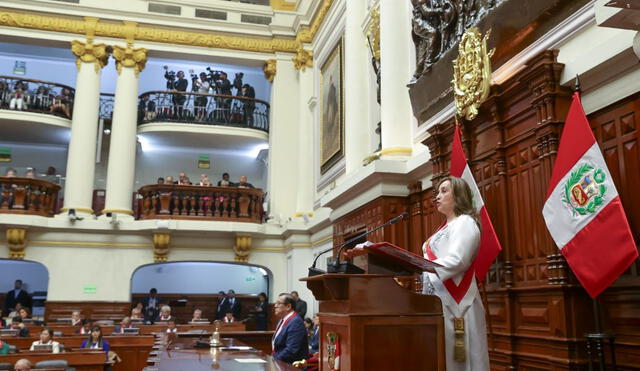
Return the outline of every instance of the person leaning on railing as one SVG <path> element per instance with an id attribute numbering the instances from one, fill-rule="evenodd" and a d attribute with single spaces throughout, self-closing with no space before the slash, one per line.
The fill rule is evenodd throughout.
<path id="1" fill-rule="evenodd" d="M 138 118 L 139 122 L 143 121 L 149 121 L 154 120 L 157 114 L 156 111 L 156 103 L 152 100 L 150 100 L 149 94 L 143 94 L 140 98 L 138 109 Z"/>

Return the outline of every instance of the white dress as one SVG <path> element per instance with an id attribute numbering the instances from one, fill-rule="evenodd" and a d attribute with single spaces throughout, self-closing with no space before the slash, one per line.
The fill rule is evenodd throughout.
<path id="1" fill-rule="evenodd" d="M 455 284 L 459 285 L 467 270 L 471 265 L 479 248 L 480 232 L 473 218 L 467 215 L 461 215 L 449 223 L 431 237 L 430 245 L 431 251 L 438 258 L 434 261 L 444 266 L 436 269 L 436 274 L 425 272 L 423 276 L 423 293 L 437 296 L 442 300 L 445 330 L 446 364 L 447 371 L 484 371 L 489 370 L 489 361 L 484 310 L 474 274 L 468 290 L 460 302 L 456 302 L 442 282 L 451 278 Z M 453 321 L 454 317 L 463 317 L 465 326 L 465 362 L 454 361 L 454 328 Z M 422 249 L 426 259 L 426 241 Z"/>

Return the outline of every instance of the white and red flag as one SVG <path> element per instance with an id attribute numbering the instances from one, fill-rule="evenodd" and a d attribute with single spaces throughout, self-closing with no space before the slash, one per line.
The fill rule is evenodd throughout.
<path id="1" fill-rule="evenodd" d="M 462 178 L 470 186 L 473 196 L 474 205 L 480 219 L 482 228 L 481 233 L 480 244 L 478 252 L 471 268 L 475 273 L 477 281 L 482 282 L 484 279 L 489 268 L 502 249 L 478 188 L 467 162 L 461 143 L 460 134 L 458 125 L 455 125 L 455 129 L 452 147 L 450 172 L 451 176 Z"/>
<path id="2" fill-rule="evenodd" d="M 575 92 L 562 134 L 543 209 L 543 215 L 549 232 L 579 281 L 593 299 L 617 279 L 638 257 L 638 252 L 616 188 L 603 156 L 592 132 L 580 102 L 579 93 Z"/>

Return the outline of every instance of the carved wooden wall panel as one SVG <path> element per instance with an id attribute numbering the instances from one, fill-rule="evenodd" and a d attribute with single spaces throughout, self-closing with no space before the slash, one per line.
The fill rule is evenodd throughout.
<path id="1" fill-rule="evenodd" d="M 557 63 L 557 51 L 545 51 L 531 59 L 525 68 L 501 85 L 492 87 L 491 97 L 483 104 L 478 118 L 462 125 L 462 142 L 473 173 L 504 249 L 487 276 L 486 282 L 490 357 L 493 370 L 587 370 L 587 358 L 584 334 L 594 331 L 593 302 L 576 280 L 548 233 L 541 214 L 561 132 L 571 99 L 571 90 L 557 84 L 564 65 Z M 589 119 L 618 189 L 636 240 L 640 240 L 640 166 L 640 93 L 590 115 Z M 628 271 L 600 296 L 604 331 L 615 335 L 618 370 L 640 370 L 640 262 L 636 261 Z M 450 120 L 431 127 L 424 144 L 429 147 L 433 186 L 420 192 L 417 184 L 409 184 L 410 195 L 404 201 L 411 214 L 406 248 L 418 253 L 415 247 L 436 231 L 444 219 L 436 210 L 433 202 L 436 185 L 448 172 L 454 121 Z M 378 213 L 385 213 L 382 197 L 343 217 L 334 228 L 335 233 L 357 223 L 345 221 L 364 218 L 370 208 L 378 207 Z M 382 223 L 388 217 L 377 215 L 376 223 Z M 394 198 L 398 206 L 402 199 Z"/>

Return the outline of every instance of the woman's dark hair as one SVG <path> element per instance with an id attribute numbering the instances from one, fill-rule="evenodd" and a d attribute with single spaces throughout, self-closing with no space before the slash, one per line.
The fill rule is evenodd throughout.
<path id="1" fill-rule="evenodd" d="M 101 328 L 99 325 L 95 325 L 91 327 L 88 338 L 87 343 L 87 347 L 91 347 L 92 344 L 94 344 L 92 333 L 95 331 L 99 331 L 100 333 L 97 343 L 101 345 L 99 346 L 102 347 L 102 345 L 103 337 Z"/>
<path id="2" fill-rule="evenodd" d="M 54 335 L 54 332 L 49 328 L 43 328 L 41 332 L 47 331 L 49 334 L 50 339 L 53 339 Z"/>
<path id="3" fill-rule="evenodd" d="M 22 306 L 24 307 L 20 308 L 20 311 L 24 310 L 27 314 L 27 316 L 22 319 L 26 318 L 28 318 L 31 316 L 30 309 L 28 307 Z M 19 315 L 19 312 L 18 313 Z"/>
<path id="4" fill-rule="evenodd" d="M 310 326 L 311 327 L 313 326 L 313 322 L 312 319 L 307 317 L 307 318 L 304 319 L 305 324 Z"/>
<path id="5" fill-rule="evenodd" d="M 267 297 L 267 295 L 263 292 L 262 292 L 258 294 L 258 297 L 263 297 L 265 302 L 268 300 Z"/>

